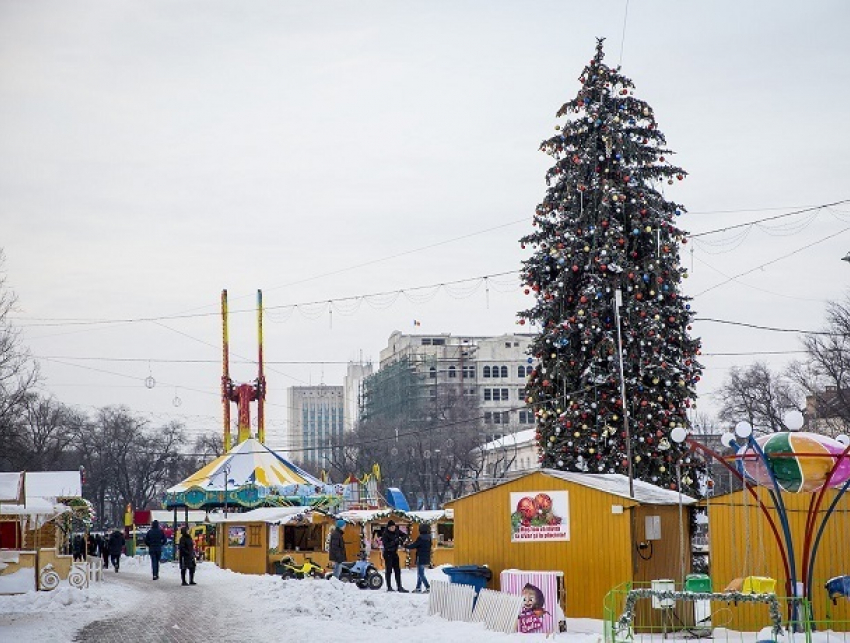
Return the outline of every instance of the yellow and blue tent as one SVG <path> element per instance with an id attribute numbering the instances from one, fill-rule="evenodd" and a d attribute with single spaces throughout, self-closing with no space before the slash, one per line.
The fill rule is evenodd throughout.
<path id="1" fill-rule="evenodd" d="M 166 491 L 164 505 L 169 508 L 178 507 L 196 508 L 220 506 L 226 504 L 233 506 L 253 507 L 264 506 L 278 506 L 335 505 L 341 498 L 341 487 L 325 483 L 318 479 L 255 439 L 248 439 L 206 465 L 192 475 Z"/>

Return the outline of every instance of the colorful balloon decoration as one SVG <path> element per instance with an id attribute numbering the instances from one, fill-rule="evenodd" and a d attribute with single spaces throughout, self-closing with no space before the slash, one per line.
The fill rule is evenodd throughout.
<path id="1" fill-rule="evenodd" d="M 784 491 L 795 493 L 806 493 L 818 491 L 823 487 L 831 471 L 846 448 L 844 444 L 830 437 L 806 432 L 780 432 L 756 438 L 756 442 L 764 452 L 779 486 Z M 742 458 L 744 470 L 747 477 L 762 486 L 773 487 L 773 482 L 763 462 L 751 448 L 745 446 L 738 449 L 738 456 Z M 829 482 L 829 487 L 839 487 L 850 478 L 850 453 L 837 467 Z"/>

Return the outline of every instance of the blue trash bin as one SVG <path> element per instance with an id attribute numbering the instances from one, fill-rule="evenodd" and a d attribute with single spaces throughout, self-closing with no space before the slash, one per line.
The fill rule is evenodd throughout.
<path id="1" fill-rule="evenodd" d="M 473 586 L 475 590 L 476 598 L 480 590 L 486 587 L 492 576 L 492 572 L 487 566 L 466 565 L 443 568 L 443 572 L 449 576 L 451 583 L 469 585 Z"/>

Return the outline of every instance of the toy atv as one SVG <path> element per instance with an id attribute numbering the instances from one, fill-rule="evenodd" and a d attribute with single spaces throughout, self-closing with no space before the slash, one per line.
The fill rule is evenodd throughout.
<path id="1" fill-rule="evenodd" d="M 354 562 L 345 562 L 341 563 L 340 581 L 354 583 L 361 589 L 366 589 L 379 590 L 383 585 L 383 578 L 380 573 L 374 565 L 368 561 L 362 560 Z M 334 574 L 330 573 L 327 578 L 332 578 Z"/>
<path id="2" fill-rule="evenodd" d="M 314 562 L 311 558 L 307 557 L 305 562 L 299 567 L 291 557 L 286 557 L 276 564 L 276 569 L 283 579 L 302 579 L 306 577 L 321 578 L 325 576 L 325 569 Z"/>

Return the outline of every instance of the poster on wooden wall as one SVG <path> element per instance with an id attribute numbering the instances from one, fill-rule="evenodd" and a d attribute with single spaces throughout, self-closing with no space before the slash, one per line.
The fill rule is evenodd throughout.
<path id="1" fill-rule="evenodd" d="M 569 491 L 563 491 L 517 492 L 510 492 L 511 538 L 512 542 L 570 541 L 569 516 Z"/>
<path id="2" fill-rule="evenodd" d="M 246 544 L 246 526 L 228 526 L 228 547 L 244 547 Z"/>

